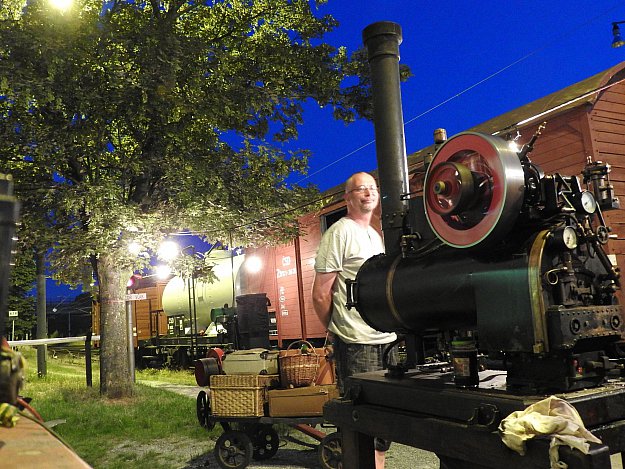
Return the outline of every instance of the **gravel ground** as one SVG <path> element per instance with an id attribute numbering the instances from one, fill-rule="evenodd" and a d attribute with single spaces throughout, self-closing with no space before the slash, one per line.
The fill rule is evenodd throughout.
<path id="1" fill-rule="evenodd" d="M 280 448 L 274 457 L 268 460 L 260 462 L 254 460 L 248 467 L 252 469 L 296 469 L 300 468 L 317 469 L 321 468 L 318 459 L 317 450 L 309 449 L 288 442 L 285 446 Z M 439 469 L 438 459 L 434 454 L 394 443 L 387 454 L 386 469 Z M 185 469 L 195 469 L 207 467 L 214 468 L 219 468 L 212 451 L 192 460 Z"/>
<path id="2" fill-rule="evenodd" d="M 253 461 L 248 467 L 252 469 L 296 469 L 300 468 L 317 469 L 321 468 L 319 462 L 317 449 L 291 441 L 282 434 L 279 451 L 273 457 L 265 461 Z M 432 453 L 400 444 L 394 443 L 387 453 L 386 469 L 439 469 L 439 459 Z M 148 381 L 140 381 L 141 384 L 153 386 L 164 389 L 196 399 L 199 391 L 206 388 L 191 386 L 174 385 L 167 383 Z M 206 452 L 192 459 L 184 469 L 215 468 L 219 467 L 213 455 L 213 448 Z M 288 436 L 306 443 L 314 445 L 317 441 L 295 430 L 291 430 Z M 279 429 L 280 434 L 283 429 Z"/>

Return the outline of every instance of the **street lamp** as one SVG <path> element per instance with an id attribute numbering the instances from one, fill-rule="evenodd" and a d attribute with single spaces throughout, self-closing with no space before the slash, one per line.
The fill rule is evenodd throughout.
<path id="1" fill-rule="evenodd" d="M 159 279 L 164 280 L 168 278 L 171 275 L 172 271 L 171 267 L 168 265 L 157 265 L 155 268 L 155 274 Z"/>
<path id="2" fill-rule="evenodd" d="M 179 245 L 175 242 L 170 240 L 166 240 L 160 245 L 157 251 L 157 256 L 165 261 L 172 261 L 180 255 L 181 251 Z"/>
<path id="3" fill-rule="evenodd" d="M 245 267 L 247 271 L 253 274 L 260 272 L 262 268 L 262 262 L 260 258 L 256 256 L 251 256 L 246 260 L 245 265 Z"/>
<path id="4" fill-rule="evenodd" d="M 69 9 L 72 6 L 73 0 L 50 0 L 51 5 L 58 9 L 58 10 L 65 11 Z"/>
<path id="5" fill-rule="evenodd" d="M 625 41 L 622 37 L 620 31 L 619 25 L 621 24 L 625 24 L 625 21 L 619 21 L 617 22 L 613 22 L 612 25 L 613 40 L 611 44 L 612 48 L 617 48 L 622 46 L 625 45 Z"/>

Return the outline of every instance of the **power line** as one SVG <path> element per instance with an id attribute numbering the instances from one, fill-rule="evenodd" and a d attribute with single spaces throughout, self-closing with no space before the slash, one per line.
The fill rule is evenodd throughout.
<path id="1" fill-rule="evenodd" d="M 622 6 L 619 2 L 612 7 L 593 17 L 585 22 L 573 27 L 560 35 L 529 53 L 505 66 L 493 73 L 444 100 L 405 122 L 403 128 L 433 111 L 497 76 L 509 69 L 528 59 L 532 56 L 544 50 L 565 38 L 570 36 L 574 33 Z M 374 139 L 355 149 L 335 160 L 323 167 L 297 181 L 297 185 L 308 179 L 324 171 L 374 143 Z"/>

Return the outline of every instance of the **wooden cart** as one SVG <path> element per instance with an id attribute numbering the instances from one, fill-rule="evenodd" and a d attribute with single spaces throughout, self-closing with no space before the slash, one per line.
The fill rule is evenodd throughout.
<path id="1" fill-rule="evenodd" d="M 263 415 L 239 416 L 217 416 L 213 414 L 209 394 L 203 390 L 198 393 L 197 400 L 197 415 L 200 425 L 208 430 L 212 430 L 218 422 L 224 431 L 215 444 L 214 453 L 216 460 L 222 469 L 241 469 L 246 467 L 254 460 L 265 460 L 274 456 L 279 449 L 280 437 L 274 426 L 280 424 L 289 426 L 313 438 L 319 442 L 318 448 L 319 462 L 324 469 L 337 469 L 341 461 L 341 441 L 340 434 L 336 431 L 328 434 L 316 428 L 317 425 L 335 428 L 326 423 L 322 416 L 302 417 L 271 417 Z"/>

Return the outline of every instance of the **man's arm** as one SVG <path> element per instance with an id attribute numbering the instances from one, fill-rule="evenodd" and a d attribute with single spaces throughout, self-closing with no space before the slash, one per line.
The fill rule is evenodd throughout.
<path id="1" fill-rule="evenodd" d="M 327 329 L 330 322 L 332 311 L 332 288 L 338 274 L 337 272 L 317 272 L 313 283 L 312 296 L 314 309 L 324 327 Z"/>

